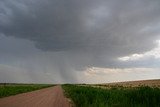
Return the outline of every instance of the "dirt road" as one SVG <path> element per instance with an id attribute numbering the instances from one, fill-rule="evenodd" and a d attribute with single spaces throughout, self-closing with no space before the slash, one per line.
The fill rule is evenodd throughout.
<path id="1" fill-rule="evenodd" d="M 0 99 L 0 107 L 70 107 L 70 105 L 66 98 L 64 96 L 63 91 L 61 87 L 62 86 L 55 86 L 53 87 L 47 88 L 31 92 L 21 94 Z"/>

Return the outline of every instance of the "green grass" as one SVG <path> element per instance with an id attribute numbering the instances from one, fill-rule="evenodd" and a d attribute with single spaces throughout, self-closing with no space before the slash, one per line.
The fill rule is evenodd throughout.
<path id="1" fill-rule="evenodd" d="M 68 85 L 63 85 L 66 95 L 72 99 L 76 106 L 77 107 L 160 107 L 160 89 L 158 88 L 143 87 L 135 88 L 128 88 L 128 89 L 121 87 L 123 88 L 118 88 L 106 89 L 96 88 L 84 86 Z"/>
<path id="2" fill-rule="evenodd" d="M 1 84 L 0 87 L 0 98 L 9 96 L 14 95 L 21 93 L 23 93 L 36 90 L 49 87 L 54 85 L 39 84 L 7 84 L 5 85 Z"/>

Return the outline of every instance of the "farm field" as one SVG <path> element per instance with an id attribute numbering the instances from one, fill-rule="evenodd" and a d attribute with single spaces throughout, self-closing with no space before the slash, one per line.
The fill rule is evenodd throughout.
<path id="1" fill-rule="evenodd" d="M 160 88 L 156 87 L 153 87 L 147 86 L 147 81 L 145 86 L 138 85 L 137 87 L 133 86 L 132 88 L 129 84 L 129 87 L 125 87 L 117 83 L 111 86 L 109 84 L 109 89 L 108 87 L 107 89 L 108 85 L 101 84 L 100 83 L 98 87 L 93 84 L 85 85 L 73 85 L 69 84 L 63 85 L 63 89 L 65 90 L 65 94 L 70 98 L 71 98 L 74 103 L 73 105 L 77 107 L 159 107 L 160 103 Z M 122 84 L 126 84 L 125 82 Z M 135 80 L 134 83 L 136 83 Z M 103 85 L 105 86 L 100 86 Z"/>
<path id="2" fill-rule="evenodd" d="M 90 86 L 97 87 L 107 88 L 120 87 L 128 88 L 137 87 L 145 87 L 143 86 L 155 87 L 156 89 L 156 87 L 160 88 L 160 79 L 157 79 L 153 80 L 144 80 L 134 81 L 120 82 L 109 83 L 99 84 L 90 84 Z"/>
<path id="3" fill-rule="evenodd" d="M 9 96 L 18 94 L 32 91 L 37 90 L 44 88 L 50 87 L 54 85 L 46 84 L 0 84 L 0 98 Z"/>

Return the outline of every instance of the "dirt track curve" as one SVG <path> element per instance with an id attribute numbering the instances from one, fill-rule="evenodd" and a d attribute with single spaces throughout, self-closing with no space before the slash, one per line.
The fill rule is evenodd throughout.
<path id="1" fill-rule="evenodd" d="M 0 107 L 71 107 L 68 101 L 64 96 L 63 91 L 61 87 L 62 86 L 55 86 L 53 87 L 47 88 L 35 91 L 25 93 L 17 95 L 4 98 L 1 98 L 0 101 Z"/>

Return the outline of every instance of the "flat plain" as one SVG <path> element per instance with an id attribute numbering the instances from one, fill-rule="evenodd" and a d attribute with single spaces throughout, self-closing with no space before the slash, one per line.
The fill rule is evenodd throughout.
<path id="1" fill-rule="evenodd" d="M 69 84 L 63 85 L 66 95 L 67 96 L 72 99 L 73 102 L 76 107 L 160 107 L 160 88 L 159 86 L 160 80 L 144 80 L 142 81 L 138 81 L 120 82 L 116 83 L 98 84 L 77 84 L 79 85 L 73 84 Z"/>
<path id="2" fill-rule="evenodd" d="M 114 83 L 94 84 L 67 84 L 57 85 L 57 86 L 49 84 L 50 85 L 40 84 L 0 84 L 0 107 L 159 107 L 160 103 L 160 79 L 156 79 L 158 80 L 144 80 L 136 81 L 118 82 Z"/>

